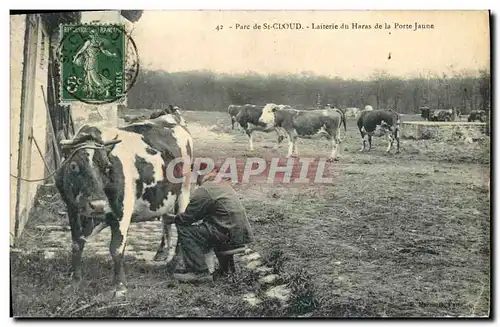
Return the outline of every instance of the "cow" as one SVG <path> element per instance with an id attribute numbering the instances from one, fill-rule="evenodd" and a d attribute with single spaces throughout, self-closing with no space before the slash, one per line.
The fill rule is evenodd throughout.
<path id="1" fill-rule="evenodd" d="M 138 116 L 128 115 L 124 116 L 123 118 L 126 123 L 133 123 L 141 121 L 147 119 L 147 117 L 142 114 Z"/>
<path id="2" fill-rule="evenodd" d="M 249 147 L 250 151 L 254 151 L 252 132 L 257 131 L 268 133 L 274 131 L 278 134 L 278 144 L 283 141 L 284 137 L 280 132 L 280 127 L 276 126 L 270 126 L 266 124 L 259 121 L 260 116 L 261 117 L 263 108 L 254 105 L 248 104 L 244 104 L 237 115 L 236 120 L 244 130 L 249 138 Z M 287 105 L 276 105 L 277 107 L 282 108 L 291 108 Z"/>
<path id="3" fill-rule="evenodd" d="M 185 210 L 190 197 L 191 173 L 191 165 L 193 154 L 193 140 L 181 117 L 174 112 L 168 112 L 156 118 L 131 124 L 118 128 L 108 128 L 84 125 L 76 132 L 72 139 L 62 140 L 60 144 L 64 154 L 65 160 L 56 176 L 56 186 L 67 208 L 72 240 L 72 270 L 74 279 L 81 280 L 81 258 L 85 243 L 91 241 L 99 232 L 108 227 L 111 229 L 110 252 L 114 265 L 114 297 L 122 297 L 127 291 L 123 266 L 123 257 L 130 223 L 161 218 L 166 219 L 165 215 L 174 212 L 179 213 Z M 163 221 L 163 231 L 157 257 L 168 256 L 169 249 L 173 248 L 171 226 Z"/>
<path id="4" fill-rule="evenodd" d="M 324 109 L 302 110 L 281 107 L 275 104 L 269 103 L 263 109 L 258 121 L 264 124 L 280 127 L 287 133 L 289 141 L 289 146 L 287 158 L 298 155 L 296 144 L 297 138 L 310 136 L 321 133 L 326 133 L 332 141 L 332 151 L 328 160 L 329 162 L 338 160 L 337 158 L 338 146 L 341 144 L 340 133 L 341 124 L 343 123 L 346 132 L 346 125 L 345 114 L 339 109 L 334 108 Z"/>
<path id="5" fill-rule="evenodd" d="M 374 110 L 372 106 L 370 105 L 366 105 L 364 109 L 360 110 L 358 110 L 355 116 L 353 117 L 357 120 L 361 114 L 362 113 L 367 111 L 371 111 Z"/>
<path id="6" fill-rule="evenodd" d="M 175 113 L 177 117 L 180 117 L 181 123 L 185 125 L 185 121 L 184 119 L 181 115 L 180 108 L 177 106 L 168 105 L 168 109 L 155 109 L 149 116 L 149 118 L 144 114 L 142 114 L 138 116 L 132 116 L 126 115 L 123 120 L 127 123 L 133 123 L 143 121 L 149 119 L 155 119 L 156 118 L 162 115 L 169 114 L 170 112 Z"/>
<path id="7" fill-rule="evenodd" d="M 368 139 L 369 146 L 369 150 L 371 150 L 372 144 L 372 136 L 378 136 L 387 135 L 389 142 L 386 152 L 390 151 L 395 140 L 397 143 L 397 148 L 396 153 L 400 153 L 400 143 L 399 139 L 400 123 L 401 122 L 400 115 L 393 110 L 371 110 L 367 111 L 362 111 L 357 121 L 357 125 L 361 135 L 362 141 L 362 147 L 360 151 L 366 151 L 366 139 Z"/>
<path id="8" fill-rule="evenodd" d="M 457 117 L 460 118 L 460 111 L 457 109 L 440 109 L 432 110 L 427 107 L 424 107 L 420 108 L 421 113 L 421 117 L 428 120 L 429 121 L 455 121 Z"/>
<path id="9" fill-rule="evenodd" d="M 187 125 L 182 115 L 181 114 L 180 108 L 177 106 L 168 105 L 168 109 L 159 109 L 155 110 L 150 114 L 149 119 L 155 119 L 163 115 L 166 115 L 171 114 L 175 116 L 178 121 L 178 123 L 182 126 L 186 127 Z"/>
<path id="10" fill-rule="evenodd" d="M 243 107 L 240 105 L 229 105 L 228 108 L 228 112 L 230 116 L 231 120 L 232 131 L 233 129 L 234 131 L 234 125 L 236 121 L 236 117 L 241 109 Z"/>
<path id="11" fill-rule="evenodd" d="M 360 110 L 357 108 L 355 107 L 345 108 L 345 114 L 346 118 L 354 118 L 359 114 Z"/>
<path id="12" fill-rule="evenodd" d="M 459 113 L 457 109 L 439 109 L 434 111 L 430 117 L 432 121 L 455 121 Z"/>
<path id="13" fill-rule="evenodd" d="M 468 122 L 473 122 L 477 120 L 480 122 L 486 122 L 487 119 L 486 112 L 485 110 L 473 110 L 475 111 L 471 111 L 469 116 L 468 118 Z"/>
<path id="14" fill-rule="evenodd" d="M 431 112 L 429 108 L 427 107 L 423 107 L 419 108 L 419 109 L 421 113 L 421 116 L 423 119 L 430 120 L 431 114 Z"/>

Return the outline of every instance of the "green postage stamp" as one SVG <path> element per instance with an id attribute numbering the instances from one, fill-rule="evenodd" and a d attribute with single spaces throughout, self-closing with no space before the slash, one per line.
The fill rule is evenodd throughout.
<path id="1" fill-rule="evenodd" d="M 70 104 L 76 101 L 92 104 L 99 104 L 123 101 L 126 91 L 125 79 L 126 69 L 126 38 L 124 25 L 118 24 L 84 24 L 70 25 L 62 24 L 60 28 L 59 63 L 60 80 L 59 87 L 61 104 Z"/>

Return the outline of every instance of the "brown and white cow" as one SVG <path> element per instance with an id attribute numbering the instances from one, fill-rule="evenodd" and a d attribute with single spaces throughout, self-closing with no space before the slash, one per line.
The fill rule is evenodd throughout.
<path id="1" fill-rule="evenodd" d="M 85 125 L 80 128 L 72 139 L 60 142 L 66 158 L 56 177 L 56 185 L 67 208 L 72 238 L 72 268 L 74 279 L 81 279 L 81 256 L 86 242 L 91 241 L 94 236 L 105 228 L 111 227 L 110 251 L 114 264 L 114 296 L 122 296 L 127 291 L 123 266 L 123 256 L 130 223 L 158 218 L 165 218 L 166 214 L 183 212 L 189 202 L 191 182 L 191 165 L 193 154 L 193 140 L 181 117 L 174 111 L 156 118 L 135 123 L 119 128 L 104 128 Z M 171 225 L 164 223 L 164 231 L 158 253 L 160 255 L 174 248 L 173 243 Z"/>
<path id="2" fill-rule="evenodd" d="M 247 104 L 241 107 L 241 109 L 237 115 L 236 120 L 244 130 L 249 138 L 249 148 L 252 152 L 254 150 L 252 133 L 256 131 L 268 133 L 274 131 L 278 134 L 278 144 L 283 141 L 284 137 L 281 133 L 279 126 L 270 126 L 267 124 L 260 122 L 259 119 L 261 117 L 263 108 L 255 105 Z M 290 108 L 290 106 L 284 105 L 274 105 L 280 108 Z"/>
<path id="3" fill-rule="evenodd" d="M 241 105 L 229 105 L 228 108 L 228 113 L 231 119 L 231 124 L 233 131 L 234 129 L 234 125 L 236 121 L 236 117 L 240 111 L 242 107 Z"/>
<path id="4" fill-rule="evenodd" d="M 345 114 L 346 118 L 354 118 L 359 114 L 360 110 L 359 108 L 354 107 L 350 107 L 345 109 Z"/>
<path id="5" fill-rule="evenodd" d="M 284 129 L 288 136 L 289 140 L 289 147 L 287 157 L 288 158 L 299 154 L 296 145 L 296 141 L 298 137 L 305 137 L 320 134 L 327 134 L 332 141 L 332 151 L 328 161 L 337 160 L 338 147 L 341 143 L 340 134 L 340 127 L 343 122 L 345 131 L 346 129 L 345 114 L 339 109 L 328 109 L 300 110 L 288 108 L 283 108 L 277 105 L 270 103 L 265 106 L 259 119 L 259 122 Z"/>
<path id="6" fill-rule="evenodd" d="M 370 110 L 366 111 L 362 111 L 358 118 L 357 123 L 362 139 L 362 147 L 360 151 L 366 151 L 366 140 L 369 144 L 369 150 L 371 150 L 372 144 L 372 136 L 380 136 L 387 135 L 389 143 L 386 152 L 390 151 L 395 140 L 397 143 L 397 148 L 396 153 L 400 153 L 400 143 L 399 139 L 401 118 L 399 114 L 392 110 Z"/>

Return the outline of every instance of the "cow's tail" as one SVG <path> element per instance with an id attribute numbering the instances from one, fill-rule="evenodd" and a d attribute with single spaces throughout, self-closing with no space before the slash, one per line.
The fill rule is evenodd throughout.
<path id="1" fill-rule="evenodd" d="M 347 131 L 346 124 L 346 116 L 344 112 L 342 111 L 341 110 L 342 120 L 344 127 L 345 132 Z"/>
<path id="2" fill-rule="evenodd" d="M 344 130 L 347 131 L 346 126 L 346 116 L 345 112 L 341 109 L 339 108 L 334 109 L 339 112 L 341 116 L 341 121 L 339 125 L 339 128 L 343 122 L 344 128 Z"/>

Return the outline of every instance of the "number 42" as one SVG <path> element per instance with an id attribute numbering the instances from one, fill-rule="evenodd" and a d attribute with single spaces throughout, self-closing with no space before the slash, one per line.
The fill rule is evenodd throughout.
<path id="1" fill-rule="evenodd" d="M 223 25 L 217 25 L 215 29 L 218 31 L 223 29 Z"/>

